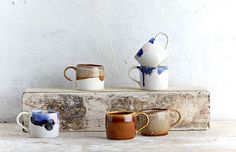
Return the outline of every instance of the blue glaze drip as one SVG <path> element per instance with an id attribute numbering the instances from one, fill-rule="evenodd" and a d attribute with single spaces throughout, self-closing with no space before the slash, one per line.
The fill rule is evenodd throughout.
<path id="1" fill-rule="evenodd" d="M 141 71 L 143 78 L 143 86 L 145 86 L 145 73 L 147 75 L 151 75 L 153 70 L 157 67 L 147 67 L 141 66 L 137 66 L 137 68 Z"/>
<path id="2" fill-rule="evenodd" d="M 151 76 L 152 73 L 154 69 L 157 69 L 157 74 L 159 74 L 159 75 L 164 72 L 164 71 L 168 69 L 168 66 L 164 66 L 154 67 L 149 67 L 141 66 L 137 66 L 137 70 L 138 68 L 142 74 L 143 84 L 144 87 L 145 85 L 145 75 L 147 75 Z"/>
<path id="3" fill-rule="evenodd" d="M 169 68 L 166 66 L 159 66 L 157 70 L 157 72 L 159 75 L 163 72 Z"/>
<path id="4" fill-rule="evenodd" d="M 152 44 L 153 44 L 155 40 L 155 38 L 152 38 L 148 41 Z"/>
<path id="5" fill-rule="evenodd" d="M 141 57 L 143 55 L 143 51 L 144 50 L 140 49 L 137 54 L 138 57 Z"/>

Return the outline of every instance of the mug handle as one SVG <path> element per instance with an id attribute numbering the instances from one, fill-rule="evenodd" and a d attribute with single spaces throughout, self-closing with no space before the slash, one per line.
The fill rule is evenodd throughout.
<path id="1" fill-rule="evenodd" d="M 132 77 L 130 73 L 131 73 L 132 70 L 137 69 L 137 66 L 133 66 L 128 70 L 128 74 L 129 78 L 138 84 L 140 84 L 140 81 L 139 81 Z"/>
<path id="2" fill-rule="evenodd" d="M 136 112 L 136 117 L 138 117 L 140 115 L 144 115 L 145 116 L 147 120 L 145 125 L 144 125 L 138 129 L 137 128 L 137 132 L 145 128 L 149 123 L 149 118 L 147 114 L 143 112 L 138 112 L 137 114 Z"/>
<path id="3" fill-rule="evenodd" d="M 178 114 L 178 118 L 174 123 L 170 125 L 170 129 L 171 128 L 175 126 L 179 123 L 181 119 L 181 115 L 179 111 L 173 109 L 169 110 L 172 111 Z"/>
<path id="4" fill-rule="evenodd" d="M 76 72 L 76 67 L 72 66 L 69 66 L 65 68 L 64 71 L 64 76 L 67 80 L 72 81 L 74 81 L 70 79 L 67 75 L 67 70 L 70 69 L 70 68 L 75 70 Z"/>
<path id="5" fill-rule="evenodd" d="M 27 131 L 29 131 L 29 128 L 26 128 L 26 127 L 22 125 L 23 124 L 19 122 L 21 121 L 19 120 L 21 116 L 25 114 L 28 115 L 30 114 L 27 112 L 22 112 L 18 114 L 16 118 L 16 121 L 19 126 Z"/>
<path id="6" fill-rule="evenodd" d="M 157 36 L 162 35 L 166 37 L 166 40 L 165 49 L 167 49 L 167 47 L 169 39 L 167 35 L 168 34 L 162 33 L 164 32 L 160 32 L 156 34 L 155 38 L 156 40 Z"/>

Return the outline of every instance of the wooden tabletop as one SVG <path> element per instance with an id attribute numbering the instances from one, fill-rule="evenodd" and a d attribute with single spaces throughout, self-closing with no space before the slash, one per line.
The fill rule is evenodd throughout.
<path id="1" fill-rule="evenodd" d="M 4 123 L 0 124 L 0 151 L 3 152 L 37 152 L 42 152 L 46 151 L 51 152 L 57 152 L 98 151 L 127 151 L 132 152 L 143 151 L 174 152 L 189 152 L 187 151 L 196 152 L 236 152 L 236 121 L 212 121 L 211 124 L 211 129 L 204 131 L 171 131 L 168 136 L 154 137 L 148 137 L 137 135 L 135 139 L 129 140 L 123 140 L 119 141 L 111 140 L 106 139 L 105 132 L 61 132 L 59 137 L 55 138 L 29 138 L 29 135 L 27 133 L 23 133 L 19 127 L 14 123 Z"/>

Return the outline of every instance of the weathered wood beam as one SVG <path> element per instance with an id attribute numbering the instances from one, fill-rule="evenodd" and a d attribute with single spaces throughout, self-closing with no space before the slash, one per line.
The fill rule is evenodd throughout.
<path id="1" fill-rule="evenodd" d="M 206 89 L 197 87 L 174 87 L 167 90 L 155 91 L 147 91 L 131 88 L 123 88 L 107 89 L 99 91 L 84 91 L 64 89 L 29 89 L 24 92 L 22 102 L 23 111 L 29 111 L 36 108 L 43 109 L 52 109 L 60 112 L 61 118 L 61 131 L 105 131 L 104 122 L 104 116 L 107 111 L 121 110 L 138 111 L 144 108 L 150 108 L 154 107 L 165 108 L 171 108 L 176 109 L 181 112 L 182 118 L 181 123 L 172 130 L 204 130 L 209 128 L 210 112 L 210 93 Z M 27 124 L 27 118 L 24 118 L 24 123 Z M 173 114 L 171 120 L 175 119 Z"/>

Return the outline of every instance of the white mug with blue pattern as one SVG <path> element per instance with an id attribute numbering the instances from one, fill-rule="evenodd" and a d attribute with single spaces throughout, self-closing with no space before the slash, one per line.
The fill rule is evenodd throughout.
<path id="1" fill-rule="evenodd" d="M 135 58 L 142 66 L 152 67 L 156 67 L 158 66 L 168 58 L 168 53 L 167 49 L 168 41 L 168 37 L 165 33 L 159 32 L 155 37 L 150 39 L 140 50 L 136 53 Z M 159 42 L 158 44 L 157 37 L 160 35 L 162 35 L 166 37 L 166 43 L 164 48 Z"/>
<path id="2" fill-rule="evenodd" d="M 19 113 L 16 119 L 17 124 L 22 128 L 29 132 L 30 136 L 33 137 L 41 138 L 46 137 L 57 137 L 59 134 L 59 123 L 60 125 L 59 118 L 59 112 L 57 112 L 50 110 L 34 110 L 30 112 L 23 112 Z M 29 126 L 28 128 L 22 125 L 22 123 L 20 123 L 20 117 L 23 115 L 28 115 L 29 122 Z"/>
<path id="3" fill-rule="evenodd" d="M 149 67 L 141 66 L 134 66 L 129 69 L 128 74 L 131 80 L 132 80 L 138 84 L 141 88 L 141 89 L 148 90 L 159 90 L 168 89 L 168 81 L 169 77 L 168 68 L 167 66 Z M 140 76 L 140 80 L 137 80 L 131 76 L 131 71 L 133 70 L 135 69 L 139 70 Z"/>

